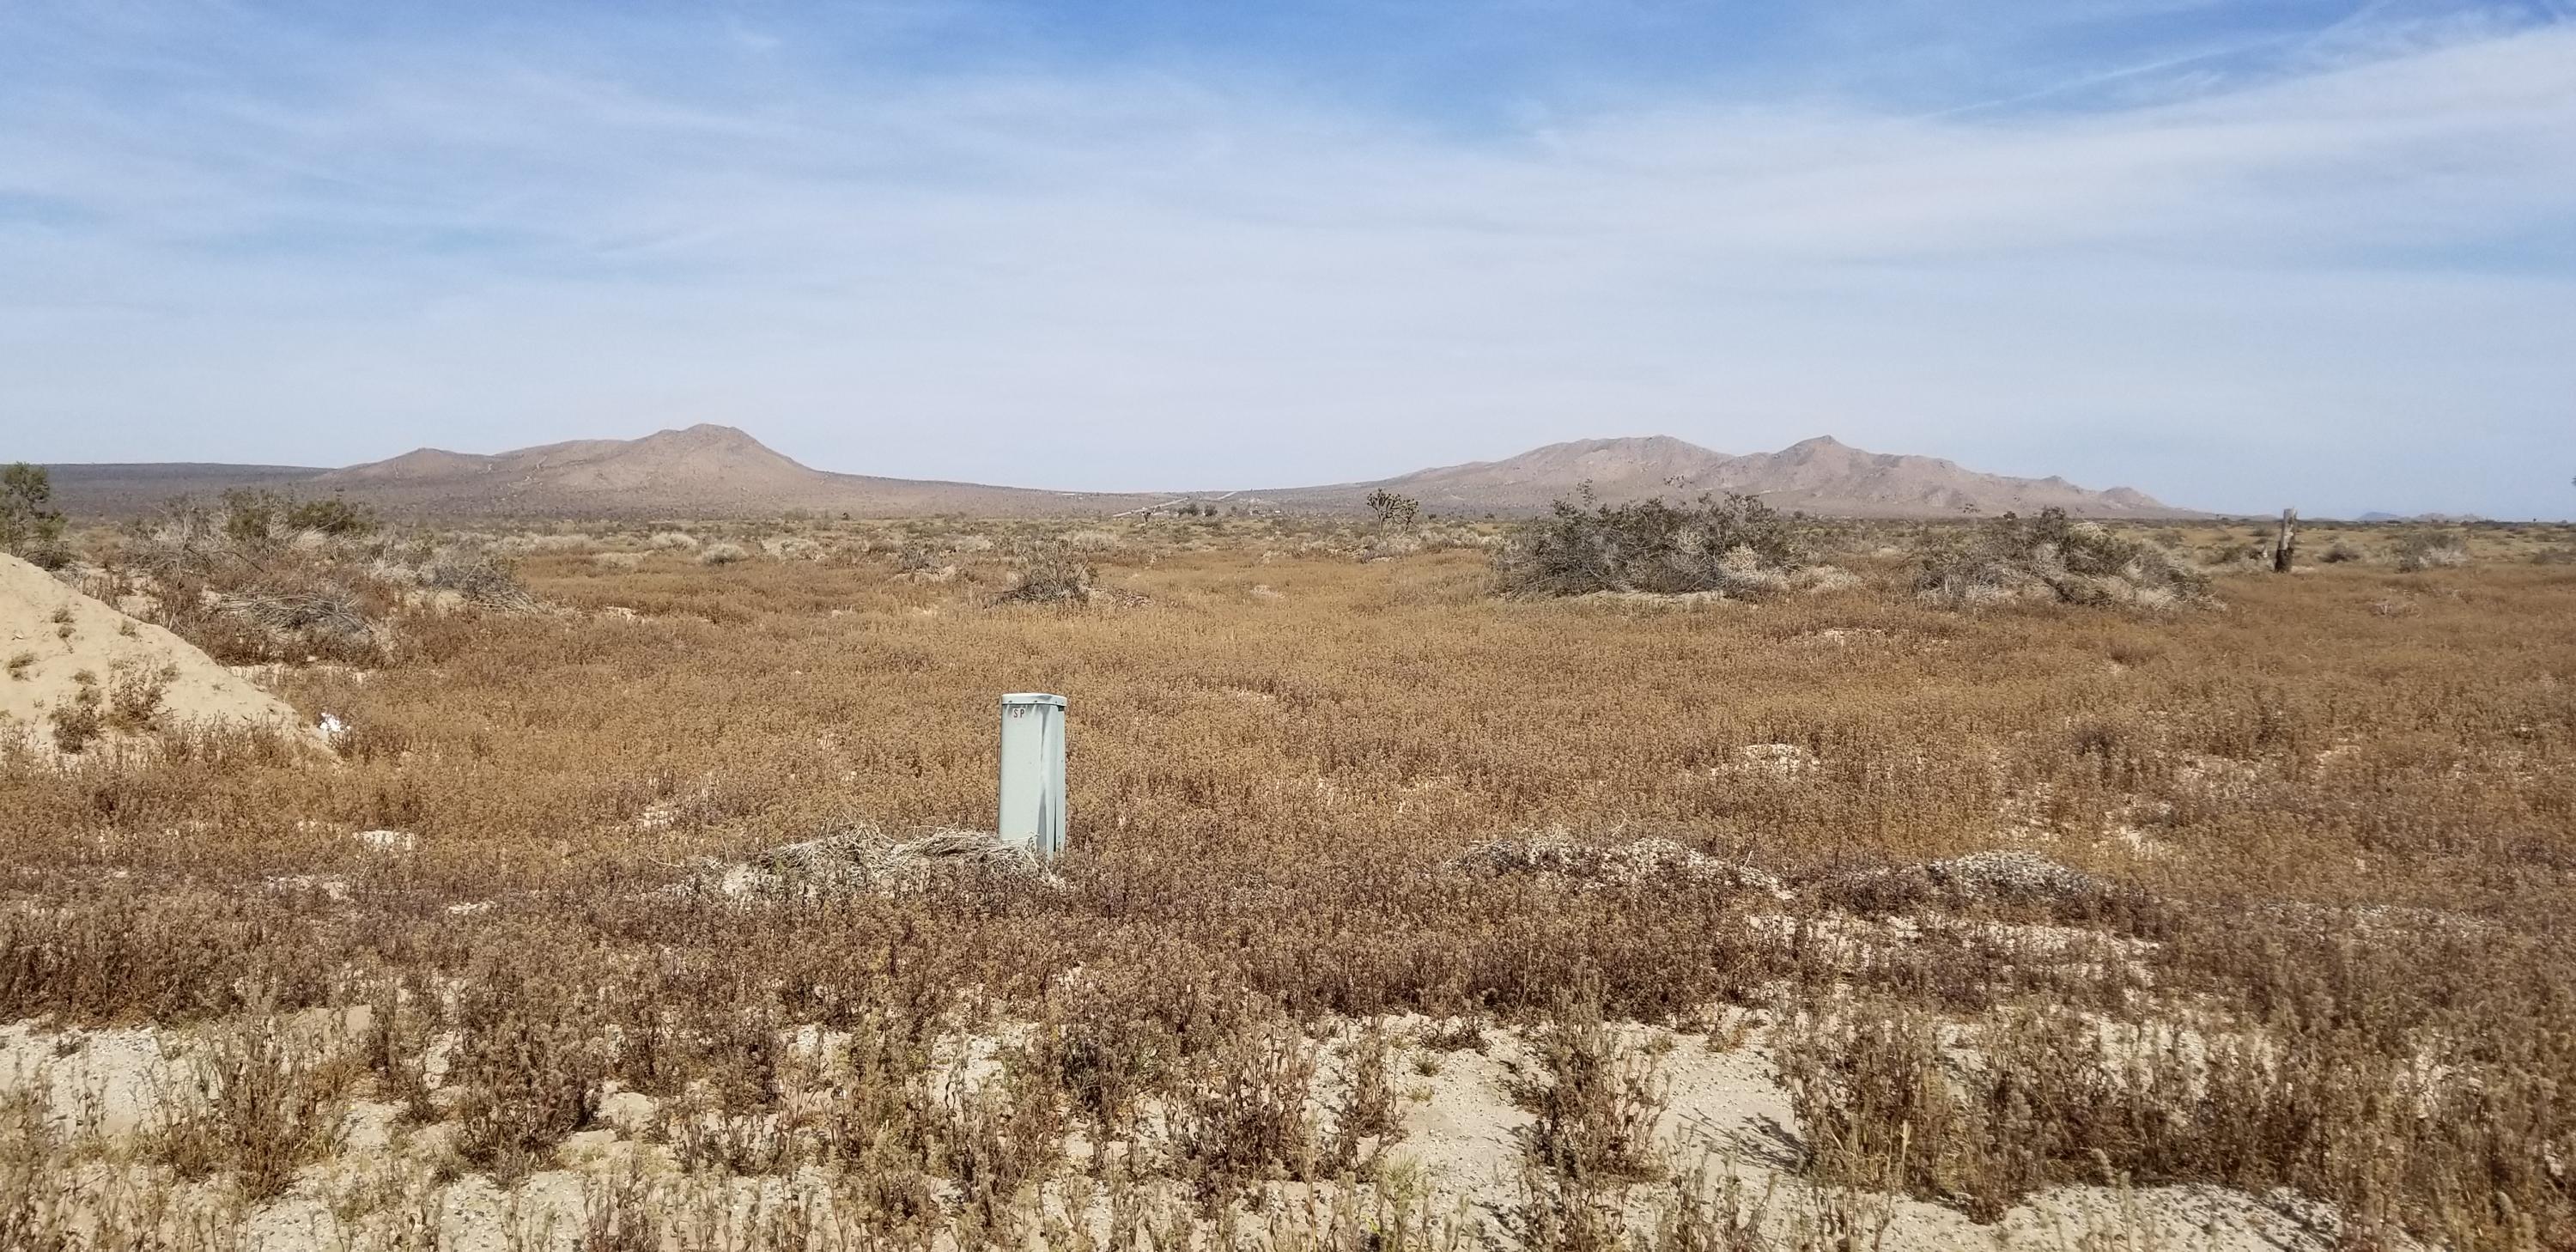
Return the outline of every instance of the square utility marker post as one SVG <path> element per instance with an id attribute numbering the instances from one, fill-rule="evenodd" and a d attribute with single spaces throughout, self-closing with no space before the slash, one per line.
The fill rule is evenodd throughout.
<path id="1" fill-rule="evenodd" d="M 1005 694 L 1001 699 L 1000 799 L 997 831 L 1003 842 L 1024 848 L 1041 859 L 1051 860 L 1064 849 L 1066 824 L 1065 719 L 1066 700 L 1060 695 L 1033 693 Z"/>

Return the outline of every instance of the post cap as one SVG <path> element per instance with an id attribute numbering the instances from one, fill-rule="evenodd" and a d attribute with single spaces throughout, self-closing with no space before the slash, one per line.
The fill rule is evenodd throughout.
<path id="1" fill-rule="evenodd" d="M 1004 706 L 1049 706 L 1061 708 L 1066 706 L 1066 699 L 1060 695 L 1041 693 L 1013 693 L 1003 695 L 1000 702 Z"/>

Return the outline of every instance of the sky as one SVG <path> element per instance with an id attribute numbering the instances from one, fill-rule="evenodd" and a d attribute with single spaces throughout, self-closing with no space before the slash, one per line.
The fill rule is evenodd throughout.
<path id="1" fill-rule="evenodd" d="M 2576 0 L 1872 0 L 1757 4 L 1671 0 L 900 1 L 844 3 L 0 3 L 0 459 L 351 464 L 427 445 L 475 452 L 721 421 L 821 469 L 1073 489 L 1249 488 L 1371 478 L 1582 437 L 1667 433 L 1731 453 L 1769 450 L 1815 435 L 2224 511 L 2576 513 Z"/>

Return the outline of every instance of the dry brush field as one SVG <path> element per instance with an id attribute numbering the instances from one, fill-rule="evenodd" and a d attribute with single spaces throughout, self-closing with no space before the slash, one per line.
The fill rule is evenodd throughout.
<path id="1" fill-rule="evenodd" d="M 1847 1249 L 1951 1246 L 2576 1248 L 2576 956 L 2557 934 L 2576 899 L 2576 566 L 2539 560 L 2565 533 L 2480 531 L 2475 564 L 2399 572 L 2369 530 L 2307 537 L 2356 559 L 2213 579 L 2214 606 L 2155 612 L 2034 603 L 1950 611 L 1910 595 L 1899 524 L 1831 534 L 1845 577 L 1756 602 L 1495 596 L 1491 525 L 1449 522 L 1401 545 L 1343 526 L 1214 519 L 1125 523 L 1063 535 L 1042 559 L 1088 565 L 1096 592 L 1068 603 L 1000 603 L 1033 525 L 800 523 L 733 535 L 531 534 L 498 540 L 528 601 L 406 610 L 365 650 L 249 670 L 307 719 L 337 719 L 333 756 L 276 735 L 176 731 L 0 760 L 0 1238 L 6 1248 L 1279 1248 Z M 788 845 L 879 848 L 925 830 L 992 826 L 996 696 L 1034 689 L 1070 700 L 1071 854 L 1047 873 L 973 859 L 823 873 Z M 2204 554 L 2253 532 L 2203 527 L 2165 541 Z M 261 656 L 177 620 L 226 662 Z"/>

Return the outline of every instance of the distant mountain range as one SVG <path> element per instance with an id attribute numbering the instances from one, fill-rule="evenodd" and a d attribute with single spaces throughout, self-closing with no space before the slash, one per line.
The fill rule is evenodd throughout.
<path id="1" fill-rule="evenodd" d="M 2092 492 L 2057 477 L 2034 479 L 1978 473 L 1941 458 L 1862 452 L 1828 437 L 1810 438 L 1777 452 L 1729 455 L 1666 436 L 1583 440 L 1549 445 L 1503 460 L 1434 468 L 1368 483 L 1256 493 L 1263 498 L 1290 504 L 1354 504 L 1372 490 L 1383 489 L 1418 498 L 1428 510 L 1526 511 L 1542 508 L 1589 483 L 1598 498 L 1615 504 L 1649 497 L 1735 492 L 1759 496 L 1776 508 L 1833 516 L 1908 517 L 2034 512 L 2051 506 L 2094 518 L 2192 516 L 2127 487 Z"/>
<path id="2" fill-rule="evenodd" d="M 1756 493 L 1776 507 L 1822 515 L 1893 517 L 2028 512 L 2056 505 L 2078 515 L 2127 518 L 2191 516 L 2126 487 L 2092 492 L 2058 478 L 2030 479 L 1977 473 L 1941 459 L 1864 452 L 1822 437 L 1777 452 L 1730 456 L 1665 436 L 1587 440 L 1549 445 L 1504 460 L 1438 467 L 1377 481 L 1266 490 L 1166 494 L 1069 492 L 831 473 L 806 467 L 733 427 L 704 424 L 628 440 L 582 440 L 485 455 L 424 448 L 386 460 L 338 469 L 210 464 L 61 465 L 50 467 L 64 508 L 89 515 L 131 514 L 171 496 L 249 487 L 346 496 L 398 514 L 438 516 L 599 517 L 709 517 L 770 515 L 791 509 L 872 517 L 949 513 L 1029 516 L 1118 514 L 1197 500 L 1292 512 L 1356 512 L 1372 491 L 1383 489 L 1418 498 L 1429 512 L 1525 514 L 1589 486 L 1605 503 L 1713 492 Z"/>

